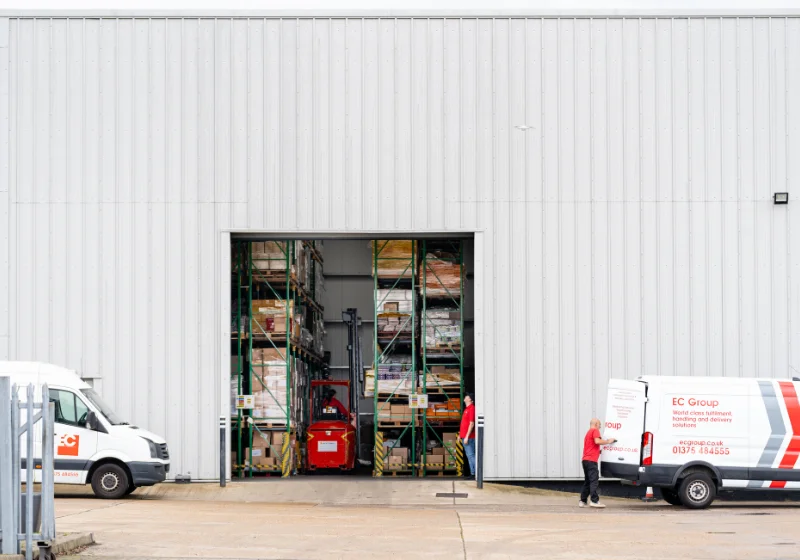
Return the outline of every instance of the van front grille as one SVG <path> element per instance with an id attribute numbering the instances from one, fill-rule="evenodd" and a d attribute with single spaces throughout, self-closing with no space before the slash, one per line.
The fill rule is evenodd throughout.
<path id="1" fill-rule="evenodd" d="M 158 458 L 164 460 L 169 460 L 170 457 L 169 454 L 168 448 L 166 443 L 162 444 L 158 444 Z"/>

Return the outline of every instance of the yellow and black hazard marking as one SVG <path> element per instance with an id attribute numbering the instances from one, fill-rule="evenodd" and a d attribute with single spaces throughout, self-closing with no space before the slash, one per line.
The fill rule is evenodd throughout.
<path id="1" fill-rule="evenodd" d="M 383 432 L 376 432 L 375 435 L 374 464 L 374 468 L 373 477 L 382 477 L 384 470 L 384 447 Z"/>
<path id="2" fill-rule="evenodd" d="M 457 476 L 463 476 L 464 457 L 464 453 L 463 442 L 459 437 L 456 444 L 456 459 L 455 461 L 456 465 Z"/>
<path id="3" fill-rule="evenodd" d="M 282 477 L 289 477 L 291 474 L 293 465 L 291 461 L 290 442 L 290 438 L 288 433 L 284 432 L 281 449 L 281 469 Z"/>

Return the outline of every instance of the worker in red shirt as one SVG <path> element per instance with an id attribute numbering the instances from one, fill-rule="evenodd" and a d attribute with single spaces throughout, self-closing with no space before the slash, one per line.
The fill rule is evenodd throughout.
<path id="1" fill-rule="evenodd" d="M 472 394 L 468 393 L 464 399 L 465 408 L 461 420 L 459 436 L 463 443 L 464 450 L 467 457 L 470 471 L 470 475 L 467 480 L 475 480 L 475 455 L 476 451 L 475 444 L 475 411 L 474 402 Z"/>
<path id="2" fill-rule="evenodd" d="M 600 419 L 594 418 L 590 421 L 590 427 L 584 438 L 584 446 L 582 459 L 582 463 L 585 479 L 580 498 L 579 507 L 587 507 L 587 500 L 591 495 L 591 501 L 588 505 L 595 508 L 603 508 L 606 506 L 600 503 L 598 494 L 599 480 L 599 471 L 598 464 L 600 453 L 600 445 L 614 444 L 617 440 L 613 438 L 607 439 L 602 439 L 599 429 L 601 425 Z"/>

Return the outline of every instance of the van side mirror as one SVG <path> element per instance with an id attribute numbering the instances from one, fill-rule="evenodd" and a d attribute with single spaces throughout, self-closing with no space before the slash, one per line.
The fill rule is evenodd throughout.
<path id="1" fill-rule="evenodd" d="M 97 431 L 98 423 L 97 417 L 95 411 L 88 411 L 86 419 L 86 426 L 85 424 L 86 429 Z"/>

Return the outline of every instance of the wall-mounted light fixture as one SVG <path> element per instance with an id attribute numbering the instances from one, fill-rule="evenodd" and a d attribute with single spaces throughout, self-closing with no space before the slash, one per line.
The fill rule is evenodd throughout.
<path id="1" fill-rule="evenodd" d="M 788 192 L 782 192 L 778 193 L 774 193 L 774 204 L 788 204 L 789 194 Z"/>

